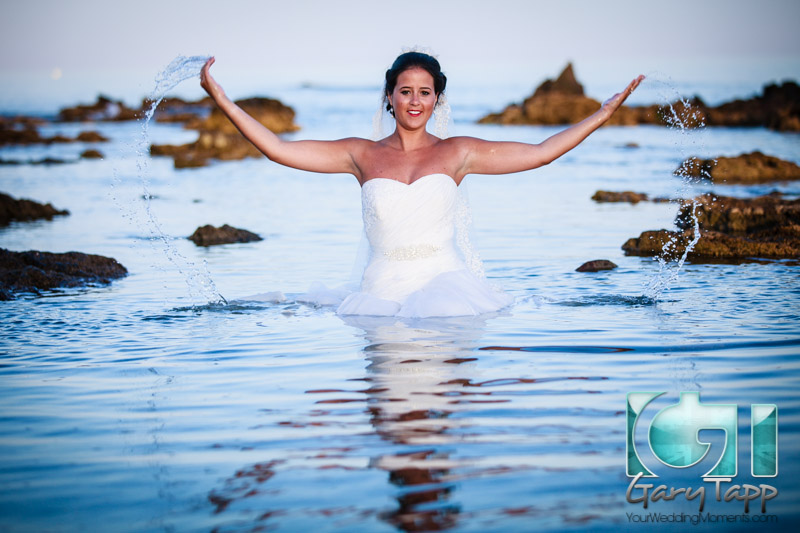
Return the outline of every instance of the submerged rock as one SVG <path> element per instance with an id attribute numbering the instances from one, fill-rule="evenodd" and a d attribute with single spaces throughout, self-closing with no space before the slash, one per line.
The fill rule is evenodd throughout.
<path id="1" fill-rule="evenodd" d="M 112 258 L 75 252 L 53 253 L 36 251 L 14 252 L 0 248 L 0 300 L 12 299 L 17 293 L 29 292 L 38 293 L 43 290 L 99 284 L 108 284 L 113 280 L 127 275 L 127 269 Z"/>
<path id="2" fill-rule="evenodd" d="M 151 145 L 151 156 L 173 156 L 175 168 L 197 167 L 206 165 L 210 159 L 227 160 L 238 160 L 248 157 L 259 157 L 263 155 L 255 147 L 240 134 L 236 128 L 220 110 L 215 108 L 206 119 L 191 126 L 200 132 L 197 141 L 183 145 Z M 274 133 L 282 133 L 294 131 L 300 128 L 294 123 L 295 111 L 277 100 L 266 98 L 251 98 L 236 102 L 241 108 Z"/>
<path id="3" fill-rule="evenodd" d="M 4 226 L 13 221 L 30 221 L 40 219 L 44 219 L 51 220 L 54 216 L 70 214 L 67 210 L 59 210 L 53 207 L 50 203 L 46 204 L 42 204 L 28 199 L 16 199 L 4 193 L 0 193 L 0 226 Z"/>
<path id="4" fill-rule="evenodd" d="M 599 260 L 595 260 L 589 261 L 583 264 L 576 269 L 577 272 L 595 272 L 607 270 L 612 270 L 618 267 L 611 261 L 603 259 Z"/>
<path id="5" fill-rule="evenodd" d="M 682 256 L 695 235 L 693 211 L 697 217 L 701 237 L 687 257 L 691 260 L 730 260 L 739 261 L 749 258 L 800 259 L 800 200 L 783 200 L 778 194 L 749 199 L 722 197 L 706 194 L 691 200 L 683 200 L 676 221 L 679 231 L 660 230 L 643 232 L 638 238 L 631 238 L 622 247 L 626 255 L 653 256 L 663 255 L 667 260 Z"/>
<path id="6" fill-rule="evenodd" d="M 800 166 L 792 162 L 783 160 L 757 151 L 733 157 L 719 157 L 715 159 L 702 159 L 695 157 L 690 158 L 684 161 L 675 172 L 676 175 L 693 178 L 706 179 L 716 184 L 758 184 L 771 182 L 800 180 Z"/>
<path id="7" fill-rule="evenodd" d="M 260 236 L 247 230 L 235 228 L 226 224 L 218 228 L 211 225 L 199 226 L 192 235 L 188 239 L 193 241 L 197 246 L 210 246 L 223 244 L 252 242 L 264 240 Z"/>

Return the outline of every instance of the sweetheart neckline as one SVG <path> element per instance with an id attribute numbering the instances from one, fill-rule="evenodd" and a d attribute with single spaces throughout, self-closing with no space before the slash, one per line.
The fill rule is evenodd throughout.
<path id="1" fill-rule="evenodd" d="M 409 183 L 405 183 L 391 178 L 380 177 L 372 178 L 366 181 L 362 185 L 362 189 L 370 182 L 379 180 L 386 181 L 394 182 L 400 185 L 407 187 L 411 187 L 417 183 L 427 178 L 437 176 L 443 176 L 449 179 L 456 187 L 458 186 L 455 181 L 452 177 L 446 174 L 442 173 L 434 173 L 422 176 Z"/>

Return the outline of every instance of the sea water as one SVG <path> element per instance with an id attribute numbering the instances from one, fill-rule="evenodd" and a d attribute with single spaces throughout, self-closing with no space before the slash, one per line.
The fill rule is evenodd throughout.
<path id="1" fill-rule="evenodd" d="M 705 192 L 747 197 L 779 190 L 792 197 L 800 194 L 798 185 L 734 186 L 686 185 L 673 173 L 684 157 L 674 130 L 655 126 L 605 127 L 553 165 L 516 175 L 467 177 L 478 247 L 490 279 L 516 297 L 513 307 L 487 317 L 406 321 L 337 317 L 333 309 L 300 304 L 292 299 L 316 281 L 332 286 L 348 281 L 361 237 L 359 187 L 351 176 L 310 174 L 254 159 L 175 171 L 169 158 L 147 159 L 148 196 L 144 198 L 137 152 L 141 123 L 47 124 L 42 135 L 96 129 L 112 141 L 94 146 L 106 156 L 100 161 L 79 160 L 84 144 L 0 148 L 2 159 L 63 158 L 73 164 L 0 166 L 0 191 L 70 209 L 71 216 L 0 228 L 0 246 L 13 250 L 80 251 L 116 257 L 131 274 L 107 286 L 23 296 L 0 307 L 0 528 L 5 531 L 450 531 L 619 530 L 649 523 L 673 530 L 700 516 L 699 530 L 718 530 L 726 515 L 725 530 L 750 530 L 789 529 L 798 524 L 800 340 L 800 278 L 794 261 L 750 261 L 740 265 L 686 263 L 656 299 L 643 297 L 660 268 L 653 259 L 623 256 L 620 245 L 645 230 L 673 227 L 676 204 L 596 204 L 590 198 L 596 190 L 635 190 L 653 196 L 689 196 Z M 738 405 L 738 476 L 724 485 L 722 502 L 708 495 L 704 511 L 684 498 L 637 503 L 626 501 L 626 394 L 637 391 L 665 391 L 639 424 L 637 439 L 645 463 L 659 474 L 652 484 L 696 488 L 723 441 L 711 433 L 712 450 L 702 465 L 678 472 L 646 454 L 646 427 L 656 410 L 677 402 L 681 391 L 699 391 L 702 403 Z M 301 87 L 264 91 L 296 109 L 301 130 L 287 138 L 369 137 L 378 89 Z M 455 134 L 538 143 L 559 128 L 478 126 L 473 119 L 507 104 L 485 98 L 491 91 L 455 86 L 450 94 Z M 800 163 L 798 136 L 760 129 L 706 128 L 693 156 L 714 157 L 758 150 Z M 776 404 L 779 410 L 778 475 L 770 479 L 750 476 L 750 404 Z M 199 305 L 165 248 L 206 271 L 230 305 Z M 186 239 L 199 225 L 225 223 L 261 234 L 263 242 L 199 248 Z M 724 500 L 725 490 L 735 484 L 768 484 L 780 490 L 762 515 L 757 505 Z M 177 125 L 150 123 L 150 142 L 181 144 L 197 136 Z M 583 261 L 602 258 L 616 262 L 617 270 L 591 274 L 574 272 Z M 286 295 L 277 303 L 234 303 L 240 297 L 270 290 Z M 155 240 L 141 209 L 148 200 L 162 236 Z"/>

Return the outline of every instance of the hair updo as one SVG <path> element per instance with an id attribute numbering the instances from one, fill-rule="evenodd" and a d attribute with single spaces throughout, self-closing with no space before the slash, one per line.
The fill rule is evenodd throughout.
<path id="1" fill-rule="evenodd" d="M 445 90 L 447 78 L 442 72 L 438 60 L 431 55 L 420 52 L 406 52 L 397 57 L 390 69 L 386 71 L 385 77 L 384 100 L 386 104 L 386 110 L 394 116 L 393 108 L 387 99 L 395 89 L 399 75 L 405 71 L 414 68 L 421 68 L 428 72 L 432 77 L 434 82 L 434 92 L 437 98 L 437 105 L 439 97 Z"/>

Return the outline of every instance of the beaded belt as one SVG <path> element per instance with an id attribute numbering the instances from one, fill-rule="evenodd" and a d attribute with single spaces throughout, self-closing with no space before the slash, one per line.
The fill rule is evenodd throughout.
<path id="1" fill-rule="evenodd" d="M 439 246 L 428 244 L 422 244 L 395 248 L 391 250 L 383 252 L 383 255 L 389 259 L 397 261 L 409 261 L 431 257 L 441 250 L 442 248 Z"/>

